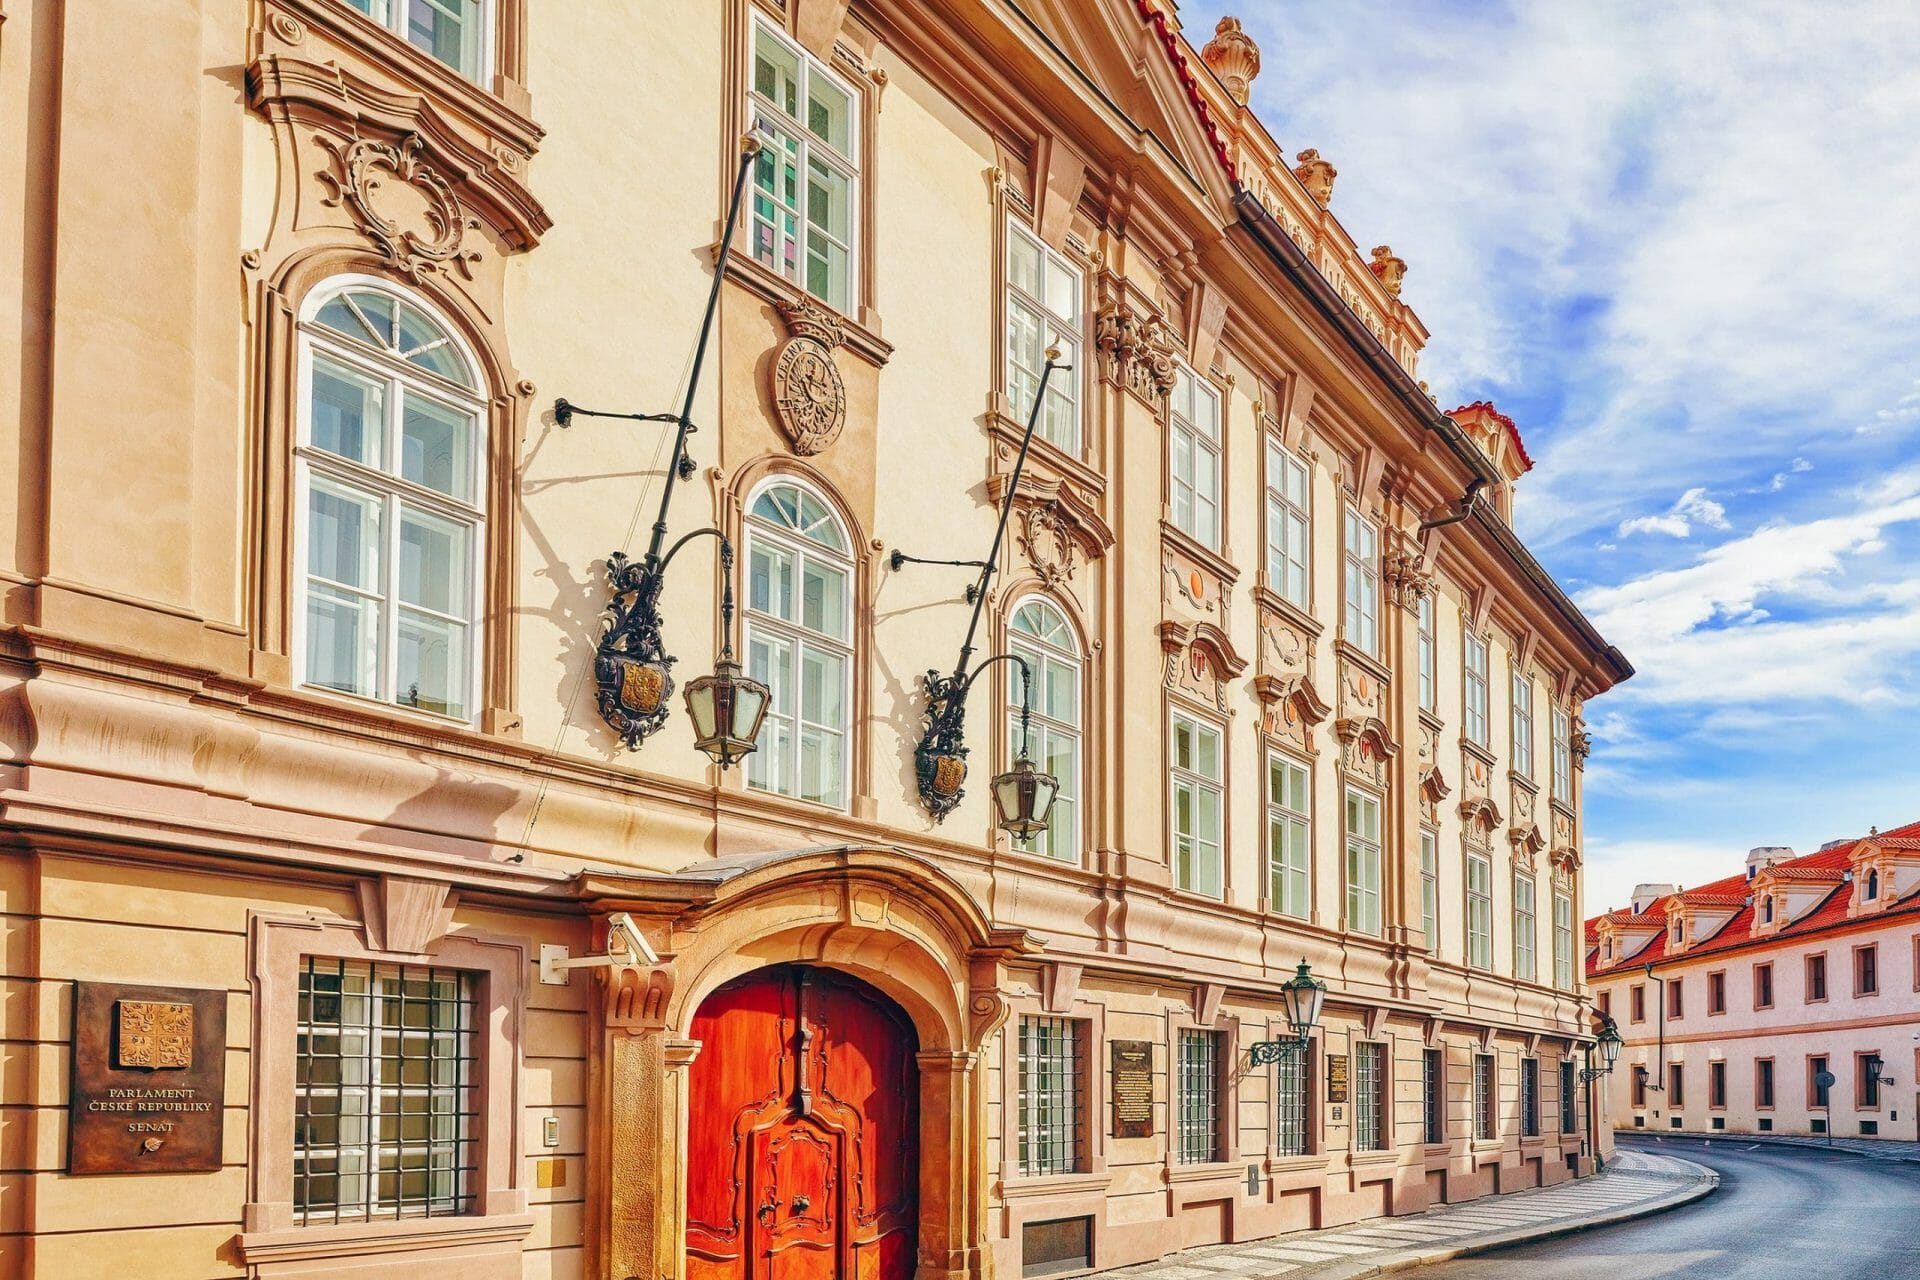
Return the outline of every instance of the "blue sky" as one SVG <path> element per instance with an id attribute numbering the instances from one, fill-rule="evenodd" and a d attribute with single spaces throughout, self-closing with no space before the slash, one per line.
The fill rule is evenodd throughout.
<path id="1" fill-rule="evenodd" d="M 1456 3 L 1443 0 L 1185 0 L 1179 18 L 1197 46 L 1224 12 L 1239 16 L 1263 53 L 1252 104 L 1289 153 L 1313 146 L 1339 168 L 1332 208 L 1363 247 L 1386 242 L 1410 264 L 1404 294 L 1434 333 L 1419 369 L 1446 407 L 1488 397 L 1518 422 L 1538 467 L 1518 485 L 1515 525 L 1639 673 L 1588 709 L 1596 746 L 1586 773 L 1588 911 L 1621 905 L 1636 880 L 1697 883 L 1733 872 L 1756 843 L 1816 849 L 1823 841 L 1920 819 L 1920 141 L 1920 5 L 1881 2 Z"/>

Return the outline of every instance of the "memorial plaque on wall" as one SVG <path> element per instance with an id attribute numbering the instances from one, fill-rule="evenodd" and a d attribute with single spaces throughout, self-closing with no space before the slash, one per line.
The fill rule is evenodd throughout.
<path id="1" fill-rule="evenodd" d="M 1349 1103 L 1349 1057 L 1345 1055 L 1328 1055 L 1326 1060 L 1327 1064 L 1327 1094 L 1326 1101 L 1330 1103 Z"/>
<path id="2" fill-rule="evenodd" d="M 72 1036 L 68 1174 L 209 1171 L 221 1169 L 224 1108 L 226 991 L 76 982 Z"/>
<path id="3" fill-rule="evenodd" d="M 1152 1042 L 1143 1040 L 1118 1040 L 1110 1042 L 1111 1066 L 1112 1136 L 1119 1138 L 1146 1137 L 1153 1135 Z"/>

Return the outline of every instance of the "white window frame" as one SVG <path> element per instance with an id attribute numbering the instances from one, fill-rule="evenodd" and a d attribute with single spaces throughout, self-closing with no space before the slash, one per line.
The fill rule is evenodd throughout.
<path id="1" fill-rule="evenodd" d="M 1466 852 L 1466 892 L 1467 944 L 1465 960 L 1468 966 L 1486 971 L 1492 971 L 1492 934 L 1493 930 L 1492 899 L 1492 857 L 1489 851 L 1469 847 Z"/>
<path id="2" fill-rule="evenodd" d="M 1086 665 L 1081 658 L 1073 628 L 1065 611 L 1045 596 L 1029 595 L 1018 599 L 1008 617 L 1008 651 L 1025 659 L 1032 667 L 1036 706 L 1032 716 L 1032 742 L 1035 764 L 1052 772 L 1060 784 L 1051 813 L 1069 813 L 1073 821 L 1072 831 L 1063 837 L 1055 820 L 1047 831 L 1029 841 L 1012 841 L 1012 848 L 1076 865 L 1081 860 L 1086 810 L 1081 790 L 1085 737 L 1082 726 L 1084 718 Z M 1042 710 L 1038 699 L 1050 666 L 1070 671 L 1073 684 L 1073 722 L 1067 722 Z M 1023 609 L 1037 605 L 1052 613 L 1067 640 L 1064 646 L 1013 626 Z M 1020 676 L 1018 667 L 1008 663 L 1008 761 L 1019 752 Z M 1053 769 L 1052 744 L 1062 739 L 1071 743 L 1073 765 L 1067 770 Z"/>
<path id="3" fill-rule="evenodd" d="M 353 0 L 345 0 L 346 6 L 386 29 L 423 55 L 449 67 L 463 78 L 490 89 L 493 77 L 494 35 L 497 24 L 497 0 L 474 0 L 477 17 L 472 39 L 474 64 L 471 68 L 447 61 L 412 40 L 409 35 L 409 17 L 415 6 L 442 7 L 433 0 L 367 0 L 365 9 Z"/>
<path id="4" fill-rule="evenodd" d="M 368 701 L 444 722 L 477 724 L 481 709 L 488 610 L 485 589 L 489 544 L 487 501 L 489 485 L 487 387 L 483 364 L 442 310 L 420 294 L 381 277 L 355 273 L 329 277 L 309 292 L 300 312 L 296 372 L 293 465 L 292 614 L 291 659 L 294 678 L 301 686 L 331 696 Z M 317 475 L 323 482 L 353 489 L 381 504 L 380 576 L 376 589 L 338 588 L 365 599 L 378 599 L 381 611 L 381 634 L 372 694 L 340 689 L 308 680 L 309 529 L 313 483 Z M 456 716 L 401 702 L 398 693 L 400 603 L 399 583 L 401 503 L 469 529 L 467 607 L 464 617 L 410 605 L 408 609 L 465 627 L 465 714 Z M 319 312 L 333 299 L 355 292 L 380 293 L 418 308 L 441 329 L 473 379 L 473 387 L 463 387 L 350 338 L 316 320 Z M 320 449 L 311 443 L 315 354 L 386 386 L 379 467 Z M 438 405 L 458 408 L 472 415 L 467 473 L 471 479 L 471 500 L 464 501 L 400 477 L 398 455 L 406 395 L 417 394 Z"/>
<path id="5" fill-rule="evenodd" d="M 1535 771 L 1535 761 L 1533 731 L 1533 681 L 1524 672 L 1516 669 L 1512 677 L 1511 702 L 1512 770 L 1523 778 L 1533 779 Z"/>
<path id="6" fill-rule="evenodd" d="M 1343 514 L 1343 635 L 1348 642 L 1365 654 L 1377 656 L 1379 649 L 1379 544 L 1377 527 L 1350 504 Z"/>
<path id="7" fill-rule="evenodd" d="M 858 88 L 760 14 L 753 13 L 746 50 L 747 107 L 749 122 L 760 122 L 792 145 L 790 153 L 776 143 L 757 158 L 748 196 L 746 255 L 844 316 L 857 316 L 861 294 L 862 170 L 860 162 L 865 101 Z M 801 75 L 795 92 L 802 112 L 806 110 L 811 79 L 820 77 L 849 99 L 847 144 L 844 153 L 755 88 L 755 63 L 763 36 L 778 45 L 796 61 Z M 844 178 L 847 184 L 847 230 L 842 247 L 846 256 L 846 297 L 840 300 L 813 291 L 807 283 L 807 234 L 814 230 L 838 244 L 840 240 L 823 226 L 816 227 L 809 217 L 808 172 L 813 160 Z M 762 196 L 761 165 L 783 158 L 783 152 L 794 160 L 796 202 L 790 206 L 774 197 L 780 209 L 794 218 L 798 236 L 794 268 L 791 273 L 781 264 L 779 248 L 785 237 L 774 227 L 774 262 L 756 252 L 758 228 L 767 222 L 755 205 Z"/>
<path id="8" fill-rule="evenodd" d="M 1305 463 L 1285 448 L 1280 441 L 1269 434 L 1266 449 L 1266 569 L 1269 588 L 1285 600 L 1303 609 L 1311 609 L 1312 522 L 1311 517 L 1311 473 Z"/>
<path id="9" fill-rule="evenodd" d="M 1490 748 L 1490 643 L 1487 638 L 1475 633 L 1470 624 L 1463 624 L 1463 731 L 1468 740 L 1483 748 Z"/>
<path id="10" fill-rule="evenodd" d="M 1552 766 L 1551 793 L 1552 799 L 1568 807 L 1573 805 L 1571 736 L 1571 713 L 1565 708 L 1556 704 L 1552 709 L 1551 722 L 1551 737 Z"/>
<path id="11" fill-rule="evenodd" d="M 1417 665 L 1418 699 L 1420 708 L 1429 711 L 1437 711 L 1437 681 L 1436 590 L 1430 590 L 1419 597 L 1417 609 Z"/>
<path id="12" fill-rule="evenodd" d="M 778 474 L 754 487 L 743 506 L 740 562 L 749 576 L 755 542 L 766 541 L 791 557 L 796 615 L 802 606 L 805 564 L 810 560 L 825 561 L 844 575 L 845 588 L 841 621 L 842 639 L 805 626 L 797 616 L 792 621 L 754 608 L 749 582 L 741 606 L 741 649 L 750 673 L 755 634 L 775 636 L 789 646 L 793 699 L 789 776 L 775 781 L 755 772 L 769 767 L 768 734 L 781 714 L 779 706 L 770 702 L 759 748 L 748 760 L 748 787 L 845 812 L 851 805 L 852 760 L 855 752 L 856 650 L 854 623 L 857 582 L 850 531 L 833 502 L 812 486 L 791 475 Z M 837 551 L 794 531 L 781 529 L 754 513 L 755 506 L 766 493 L 777 488 L 792 488 L 819 503 L 829 516 L 842 547 Z M 804 656 L 809 649 L 837 658 L 842 666 L 842 721 L 837 725 L 805 721 L 802 717 Z M 839 733 L 842 747 L 836 799 L 817 799 L 800 794 L 803 734 L 808 726 Z"/>
<path id="13" fill-rule="evenodd" d="M 1174 859 L 1173 873 L 1176 888 L 1216 899 L 1225 898 L 1225 751 L 1226 737 L 1223 729 L 1211 721 L 1177 709 L 1170 713 L 1168 736 L 1169 791 L 1168 804 L 1169 843 Z M 1212 776 L 1177 763 L 1175 742 L 1180 724 L 1190 725 L 1195 735 L 1210 735 L 1214 742 L 1214 757 L 1219 774 Z M 1197 818 L 1202 810 L 1202 797 L 1212 795 L 1219 829 L 1209 843 L 1199 833 L 1180 831 L 1177 800 L 1183 792 L 1194 797 L 1189 809 Z M 1213 888 L 1197 887 L 1192 871 L 1182 874 L 1182 842 L 1190 842 L 1194 850 L 1186 860 L 1189 865 L 1198 868 L 1201 851 L 1211 845 Z"/>
<path id="14" fill-rule="evenodd" d="M 1074 458 L 1084 456 L 1084 438 L 1080 372 L 1086 313 L 1084 272 L 1063 254 L 1053 249 L 1016 217 L 1009 215 L 1003 275 L 1005 286 L 1004 371 L 1008 413 L 1024 427 L 1032 403 L 1017 392 L 1019 378 L 1025 377 L 1036 387 L 1043 371 L 1045 349 L 1056 343 L 1061 349 L 1063 368 L 1057 368 L 1048 383 L 1048 407 L 1040 416 L 1035 435 Z M 1030 312 L 1039 331 L 1040 349 L 1027 357 L 1040 359 L 1028 370 L 1016 350 L 1014 315 L 1016 308 Z M 1024 244 L 1034 253 L 1040 285 L 1038 296 L 1016 284 L 1012 263 L 1017 244 Z M 1074 313 L 1064 317 L 1047 302 L 1049 280 L 1056 271 L 1070 278 Z M 1060 431 L 1054 408 L 1064 404 L 1065 432 Z"/>
<path id="15" fill-rule="evenodd" d="M 1212 552 L 1221 550 L 1224 500 L 1222 430 L 1223 402 L 1217 387 L 1183 361 L 1176 361 L 1174 386 L 1168 398 L 1168 492 L 1172 525 Z M 1203 405 L 1210 407 L 1210 423 L 1198 420 L 1195 412 Z M 1189 478 L 1182 481 L 1183 462 Z M 1210 519 L 1201 518 L 1210 507 Z"/>
<path id="16" fill-rule="evenodd" d="M 1572 990 L 1574 986 L 1574 922 L 1573 899 L 1570 893 L 1556 890 L 1553 894 L 1554 984 L 1560 990 Z"/>
<path id="17" fill-rule="evenodd" d="M 1514 974 L 1517 979 L 1532 982 L 1538 980 L 1537 951 L 1537 883 L 1533 876 L 1517 870 L 1514 875 L 1512 913 Z"/>
<path id="18" fill-rule="evenodd" d="M 1343 832 L 1345 852 L 1346 928 L 1350 931 L 1378 936 L 1382 933 L 1381 894 L 1383 851 L 1381 840 L 1381 799 L 1371 793 L 1350 786 L 1346 791 L 1343 806 Z M 1354 818 L 1356 805 L 1362 815 L 1371 814 L 1370 821 L 1364 818 L 1357 830 Z"/>
<path id="19" fill-rule="evenodd" d="M 1307 764 L 1285 753 L 1269 751 L 1267 763 L 1267 847 L 1269 911 L 1305 920 L 1311 918 L 1313 877 L 1312 840 L 1313 772 Z M 1291 806 L 1287 795 L 1296 776 L 1304 807 Z"/>
<path id="20" fill-rule="evenodd" d="M 1438 907 L 1439 878 L 1437 865 L 1439 837 L 1437 832 L 1423 828 L 1420 833 L 1420 881 L 1422 918 L 1428 953 L 1437 956 L 1440 949 Z"/>

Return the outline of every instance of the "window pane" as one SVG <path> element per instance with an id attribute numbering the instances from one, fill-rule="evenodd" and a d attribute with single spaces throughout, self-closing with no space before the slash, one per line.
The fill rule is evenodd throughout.
<path id="1" fill-rule="evenodd" d="M 807 628 L 842 640 L 846 639 L 847 625 L 846 595 L 847 575 L 845 571 L 809 557 L 803 561 L 802 579 L 801 624 Z"/>
<path id="2" fill-rule="evenodd" d="M 382 504 L 379 498 L 315 476 L 310 485 L 308 533 L 308 570 L 311 575 L 366 591 L 380 590 L 380 553 L 382 542 Z"/>
<path id="3" fill-rule="evenodd" d="M 310 443 L 316 448 L 374 467 L 381 466 L 381 444 L 384 430 L 386 383 L 316 354 L 313 361 L 310 425 Z"/>
<path id="4" fill-rule="evenodd" d="M 472 443 L 475 423 L 471 411 L 455 408 L 411 392 L 405 394 L 399 469 L 403 478 L 463 501 L 472 501 Z"/>
<path id="5" fill-rule="evenodd" d="M 793 554 L 764 539 L 750 539 L 748 585 L 748 608 L 778 618 L 791 621 L 794 617 L 793 588 Z"/>
<path id="6" fill-rule="evenodd" d="M 399 617 L 397 660 L 397 699 L 401 704 L 460 718 L 467 714 L 465 692 L 467 681 L 467 627 L 428 617 L 403 609 Z"/>
<path id="7" fill-rule="evenodd" d="M 399 557 L 399 594 L 401 601 L 446 614 L 466 616 L 471 574 L 469 555 L 470 527 L 409 507 L 402 506 Z"/>
<path id="8" fill-rule="evenodd" d="M 851 95 L 833 83 L 826 75 L 814 74 L 809 77 L 807 126 L 810 132 L 844 156 L 851 155 L 853 101 Z"/>
<path id="9" fill-rule="evenodd" d="M 755 258 L 790 279 L 798 279 L 799 142 L 782 130 L 771 128 L 776 144 L 762 149 L 755 161 L 753 210 L 752 251 Z"/>
<path id="10" fill-rule="evenodd" d="M 851 201 L 851 182 L 845 175 L 813 158 L 808 165 L 806 212 L 809 228 L 807 289 L 841 310 L 846 310 L 848 256 L 846 246 L 850 239 Z"/>
<path id="11" fill-rule="evenodd" d="M 403 302 L 398 304 L 397 346 L 400 354 L 409 361 L 438 375 L 466 386 L 473 386 L 471 374 L 457 348 L 444 328 L 418 307 Z"/>
<path id="12" fill-rule="evenodd" d="M 797 119 L 799 115 L 800 56 L 765 28 L 757 28 L 756 33 L 754 80 L 755 91 L 772 103 L 777 109 Z"/>
<path id="13" fill-rule="evenodd" d="M 481 0 L 410 0 L 406 34 L 409 41 L 470 78 L 480 74 L 479 58 L 481 15 Z"/>
<path id="14" fill-rule="evenodd" d="M 836 807 L 843 805 L 842 766 L 844 738 L 842 734 L 802 725 L 801 733 L 799 798 Z"/>
<path id="15" fill-rule="evenodd" d="M 1015 229 L 1009 234 L 1008 263 L 1009 284 L 1034 298 L 1039 298 L 1041 293 L 1041 248 L 1024 230 Z"/>
<path id="16" fill-rule="evenodd" d="M 801 649 L 801 718 L 811 723 L 838 729 L 845 724 L 845 659 L 838 655 L 807 645 Z"/>
<path id="17" fill-rule="evenodd" d="M 306 683 L 370 697 L 377 695 L 381 627 L 379 602 L 310 583 L 307 590 L 306 647 Z"/>
<path id="18" fill-rule="evenodd" d="M 1056 316 L 1070 324 L 1076 321 L 1079 313 L 1079 276 L 1058 259 L 1050 256 L 1046 275 L 1044 300 L 1049 310 Z"/>

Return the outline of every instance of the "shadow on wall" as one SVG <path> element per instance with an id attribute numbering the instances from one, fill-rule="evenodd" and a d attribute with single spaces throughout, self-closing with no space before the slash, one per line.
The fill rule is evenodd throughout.
<path id="1" fill-rule="evenodd" d="M 381 824 L 362 829 L 361 837 L 370 842 L 481 861 L 493 861 L 501 842 L 500 821 L 521 794 L 517 789 L 438 769 L 436 780 L 414 796 L 395 807 Z M 518 842 L 519 831 L 510 832 L 510 841 Z"/>

